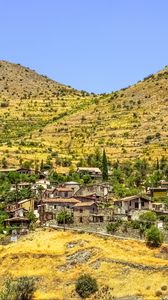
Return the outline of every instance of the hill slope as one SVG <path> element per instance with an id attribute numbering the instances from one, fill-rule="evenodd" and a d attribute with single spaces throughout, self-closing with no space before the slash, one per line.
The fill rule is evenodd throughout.
<path id="1" fill-rule="evenodd" d="M 30 69 L 22 66 L 20 64 L 16 64 L 10 63 L 6 61 L 0 61 L 0 92 L 1 98 L 6 98 L 7 100 L 12 99 L 18 99 L 43 98 L 50 96 L 51 97 L 57 95 L 71 94 L 75 95 L 75 90 L 71 88 L 50 79 L 47 76 L 41 75 Z"/>
<path id="2" fill-rule="evenodd" d="M 77 159 L 89 153 L 93 153 L 96 148 L 102 149 L 105 146 L 109 158 L 113 160 L 120 159 L 127 159 L 139 157 L 145 157 L 148 159 L 155 159 L 163 155 L 168 156 L 167 148 L 168 144 L 168 114 L 167 110 L 168 98 L 168 68 L 146 78 L 142 81 L 132 86 L 110 94 L 96 95 L 90 95 L 87 93 L 78 91 L 60 84 L 19 65 L 1 61 L 0 64 L 0 117 L 1 122 L 0 129 L 0 151 L 2 155 L 6 154 L 10 163 L 16 164 L 19 158 L 40 160 L 45 159 L 53 152 L 57 152 L 61 156 L 67 156 L 71 159 Z"/>
<path id="3" fill-rule="evenodd" d="M 162 287 L 168 286 L 168 280 L 166 275 L 167 265 L 167 256 L 164 257 L 163 252 L 167 250 L 167 246 L 162 246 L 162 248 L 153 250 L 149 249 L 141 242 L 102 238 L 87 234 L 77 234 L 69 232 L 60 232 L 47 230 L 40 230 L 20 239 L 17 243 L 10 244 L 6 246 L 0 246 L 0 259 L 1 263 L 0 274 L 0 287 L 2 286 L 4 279 L 7 275 L 11 275 L 15 277 L 22 276 L 32 276 L 37 279 L 37 290 L 35 299 L 74 299 L 80 299 L 75 292 L 75 283 L 78 277 L 84 273 L 88 273 L 96 278 L 98 282 L 99 290 L 95 297 L 91 297 L 91 299 L 111 299 L 113 295 L 116 300 L 120 297 L 139 296 L 146 300 L 157 299 L 156 292 L 160 291 L 162 296 L 168 293 L 166 289 L 163 291 Z"/>

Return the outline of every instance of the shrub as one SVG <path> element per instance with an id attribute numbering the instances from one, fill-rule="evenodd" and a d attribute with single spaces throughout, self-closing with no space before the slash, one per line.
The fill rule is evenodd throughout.
<path id="1" fill-rule="evenodd" d="M 139 219 L 142 221 L 147 222 L 155 222 L 157 220 L 157 216 L 155 212 L 149 211 L 147 212 L 146 212 L 142 214 L 141 214 Z"/>
<path id="2" fill-rule="evenodd" d="M 114 233 L 116 230 L 117 232 L 117 230 L 121 224 L 122 222 L 118 220 L 118 221 L 111 223 L 107 224 L 106 229 L 108 233 Z"/>
<path id="3" fill-rule="evenodd" d="M 32 300 L 35 289 L 35 282 L 34 278 L 29 277 L 25 276 L 26 277 L 21 277 L 16 280 L 13 280 L 11 277 L 7 278 L 5 282 L 3 291 L 0 294 L 0 300 Z"/>
<path id="4" fill-rule="evenodd" d="M 29 300 L 33 299 L 33 294 L 35 290 L 35 280 L 33 278 L 25 277 L 27 276 L 18 278 L 15 284 L 15 289 L 16 299 L 19 300 Z"/>
<path id="5" fill-rule="evenodd" d="M 158 291 L 155 292 L 155 294 L 158 298 L 159 297 L 162 295 L 162 292 L 158 290 Z"/>
<path id="6" fill-rule="evenodd" d="M 160 247 L 163 242 L 163 235 L 159 230 L 159 229 L 154 226 L 150 226 L 152 227 L 147 230 L 146 231 L 146 244 L 151 247 Z"/>
<path id="7" fill-rule="evenodd" d="M 137 220 L 132 220 L 131 223 L 132 228 L 135 229 L 140 229 L 141 222 Z"/>
<path id="8" fill-rule="evenodd" d="M 4 101 L 0 103 L 0 107 L 3 108 L 9 107 L 9 101 Z"/>
<path id="9" fill-rule="evenodd" d="M 92 278 L 90 275 L 86 274 L 82 275 L 78 278 L 76 285 L 76 291 L 82 298 L 86 298 L 87 297 L 93 293 L 95 293 L 98 289 L 98 288 L 97 284 L 96 279 Z"/>

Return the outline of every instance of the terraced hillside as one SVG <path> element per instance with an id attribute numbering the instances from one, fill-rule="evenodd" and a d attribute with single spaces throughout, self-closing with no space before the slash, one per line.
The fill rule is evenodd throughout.
<path id="1" fill-rule="evenodd" d="M 1 101 L 0 116 L 1 121 L 0 132 L 0 148 L 1 154 L 6 155 L 11 164 L 16 164 L 19 158 L 28 159 L 35 159 L 39 160 L 44 159 L 53 152 L 57 153 L 61 156 L 66 156 L 75 161 L 86 154 L 94 152 L 96 148 L 102 149 L 104 145 L 109 158 L 113 160 L 141 157 L 145 157 L 152 160 L 163 156 L 168 156 L 167 148 L 168 144 L 168 114 L 167 110 L 168 100 L 168 67 L 154 75 L 149 76 L 143 80 L 132 86 L 110 94 L 95 95 L 77 91 L 71 88 L 57 83 L 26 68 L 13 64 L 5 62 L 0 62 L 0 97 Z"/>
<path id="2" fill-rule="evenodd" d="M 75 283 L 78 277 L 84 273 L 88 273 L 96 278 L 98 283 L 99 289 L 97 293 L 89 299 L 111 300 L 113 296 L 115 300 L 123 299 L 119 297 L 127 297 L 124 299 L 136 299 L 147 300 L 162 299 L 168 295 L 168 279 L 167 275 L 168 269 L 167 259 L 168 251 L 167 245 L 163 245 L 160 249 L 150 250 L 142 242 L 118 240 L 114 238 L 98 237 L 87 234 L 81 234 L 66 232 L 59 232 L 46 229 L 39 229 L 39 230 L 26 236 L 21 238 L 17 243 L 10 244 L 6 246 L 0 246 L 0 260 L 1 264 L 0 273 L 0 288 L 2 288 L 3 282 L 7 275 L 13 276 L 15 278 L 21 276 L 33 276 L 36 280 L 37 290 L 35 294 L 35 299 L 59 300 L 64 299 L 74 300 L 79 298 L 75 291 Z"/>

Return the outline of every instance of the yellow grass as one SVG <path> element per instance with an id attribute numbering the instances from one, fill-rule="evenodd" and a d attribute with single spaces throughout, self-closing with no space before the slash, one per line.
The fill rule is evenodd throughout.
<path id="1" fill-rule="evenodd" d="M 149 266 L 163 266 L 167 265 L 167 261 L 156 256 L 161 250 L 152 250 L 147 248 L 142 242 L 118 240 L 111 238 L 103 238 L 87 234 L 77 234 L 69 232 L 64 232 L 45 229 L 47 230 L 39 230 L 26 236 L 21 238 L 18 242 L 0 247 L 0 259 L 1 263 L 0 274 L 0 284 L 2 285 L 4 279 L 8 274 L 16 277 L 24 275 L 37 277 L 37 290 L 35 294 L 35 299 L 79 299 L 75 293 L 75 283 L 79 275 L 86 272 L 97 278 L 99 289 L 104 286 L 109 286 L 111 289 L 111 296 L 120 297 L 134 295 L 142 295 L 146 300 L 157 299 L 155 295 L 156 291 L 160 290 L 163 285 L 168 285 L 167 271 L 150 271 L 134 268 L 113 262 L 102 261 L 98 269 L 94 269 L 92 265 L 98 260 L 107 259 L 119 260 L 123 262 L 132 263 Z M 92 253 L 91 257 L 84 263 L 74 265 L 69 269 L 62 271 L 58 267 L 67 265 L 66 259 L 68 255 L 88 249 Z M 77 244 L 72 248 L 67 248 L 66 243 L 74 241 L 80 241 L 83 240 L 83 244 Z"/>

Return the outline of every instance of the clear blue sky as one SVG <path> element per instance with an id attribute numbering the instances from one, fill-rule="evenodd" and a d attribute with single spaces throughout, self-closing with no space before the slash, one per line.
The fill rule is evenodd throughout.
<path id="1" fill-rule="evenodd" d="M 105 92 L 109 92 L 120 88 L 125 87 L 162 68 L 168 64 L 168 0 L 0 0 L 0 59 L 7 60 L 13 62 L 20 63 L 33 69 L 58 81 L 76 88 L 98 93 Z"/>

